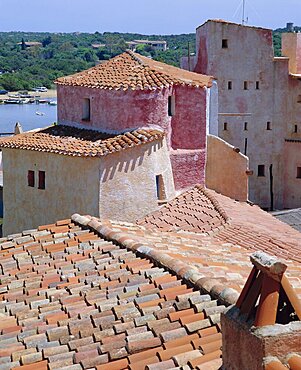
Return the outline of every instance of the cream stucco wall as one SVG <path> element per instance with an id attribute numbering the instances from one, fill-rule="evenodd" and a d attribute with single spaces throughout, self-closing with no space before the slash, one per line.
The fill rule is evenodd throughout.
<path id="1" fill-rule="evenodd" d="M 248 201 L 248 176 L 246 172 L 248 169 L 249 162 L 247 157 L 235 151 L 235 148 L 223 140 L 213 135 L 207 135 L 207 151 L 206 174 L 206 185 L 207 187 L 232 198 L 241 201 Z"/>
<path id="2" fill-rule="evenodd" d="M 3 231 L 4 235 L 22 231 L 23 230 L 54 222 L 57 220 L 67 218 L 76 212 L 84 214 L 98 215 L 99 191 L 99 159 L 72 157 L 48 153 L 33 151 L 14 149 L 2 149 L 3 153 L 3 176 L 4 188 L 3 192 L 4 208 L 4 220 Z M 39 170 L 45 171 L 46 187 L 44 191 L 37 188 Z M 29 187 L 27 183 L 27 176 L 28 170 L 35 170 L 36 187 Z"/>
<path id="3" fill-rule="evenodd" d="M 158 202 L 156 190 L 156 175 L 162 175 L 164 184 L 166 200 L 175 196 L 173 177 L 170 162 L 169 154 L 167 149 L 166 140 L 150 143 L 120 152 L 115 153 L 104 158 L 100 166 L 100 213 L 104 218 L 117 219 L 123 221 L 134 221 L 155 210 L 158 206 Z"/>
<path id="4" fill-rule="evenodd" d="M 100 158 L 93 158 L 73 157 L 48 153 L 15 149 L 3 149 L 4 196 L 4 224 L 3 231 L 5 235 L 36 227 L 40 225 L 52 223 L 60 219 L 68 218 L 74 213 L 86 214 L 125 221 L 134 221 L 159 207 L 156 189 L 156 175 L 162 175 L 165 189 L 165 195 L 168 200 L 175 195 L 173 178 L 169 156 L 165 139 L 158 141 L 138 146 Z M 38 189 L 38 170 L 46 171 L 46 190 Z M 35 170 L 35 187 L 29 187 L 27 183 L 28 170 Z"/>

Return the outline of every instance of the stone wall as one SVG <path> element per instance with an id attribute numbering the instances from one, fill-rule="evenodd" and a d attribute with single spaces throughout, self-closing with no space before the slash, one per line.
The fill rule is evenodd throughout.
<path id="1" fill-rule="evenodd" d="M 278 324 L 266 326 L 259 328 L 250 327 L 238 317 L 238 309 L 233 307 L 226 313 L 221 315 L 221 319 L 223 340 L 223 370 L 264 370 L 264 358 L 269 357 L 276 357 L 281 361 L 285 361 L 289 353 L 294 353 L 301 354 L 300 341 L 301 343 L 301 321 L 296 321 L 286 325 L 280 325 Z"/>
<path id="2" fill-rule="evenodd" d="M 158 208 L 158 202 L 156 186 L 156 175 L 162 175 L 163 186 L 166 199 L 170 199 L 175 196 L 173 178 L 170 160 L 165 140 L 157 142 L 150 143 L 127 150 L 121 152 L 117 152 L 104 158 L 100 165 L 100 178 L 99 211 L 102 217 L 117 220 L 133 222 Z"/>
<path id="3" fill-rule="evenodd" d="M 34 228 L 40 225 L 52 223 L 60 219 L 69 218 L 71 214 L 78 212 L 98 216 L 99 192 L 99 159 L 73 157 L 41 152 L 15 149 L 3 149 L 3 173 L 4 187 L 3 191 L 4 211 L 4 235 L 18 232 L 22 230 Z M 38 170 L 45 171 L 45 177 L 46 189 L 38 189 Z M 29 187 L 27 181 L 28 170 L 35 170 L 35 187 Z"/>
<path id="4" fill-rule="evenodd" d="M 223 140 L 213 135 L 207 135 L 207 150 L 206 173 L 205 178 L 207 187 L 232 198 L 244 202 L 248 200 L 248 177 L 247 173 L 249 161 L 247 157 L 234 150 L 235 148 Z"/>

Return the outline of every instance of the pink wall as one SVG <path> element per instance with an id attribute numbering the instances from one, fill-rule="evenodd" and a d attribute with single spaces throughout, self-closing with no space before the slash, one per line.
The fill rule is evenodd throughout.
<path id="1" fill-rule="evenodd" d="M 174 150 L 170 151 L 171 164 L 173 169 L 175 189 L 178 190 L 187 188 L 197 184 L 205 185 L 205 174 L 206 152 L 206 148 L 201 150 Z"/>
<path id="2" fill-rule="evenodd" d="M 172 118 L 172 128 L 171 145 L 173 149 L 202 149 L 206 147 L 206 90 L 201 88 L 198 89 L 187 86 L 176 86 L 175 91 L 176 105 L 175 114 Z"/>
<path id="3" fill-rule="evenodd" d="M 206 89 L 180 85 L 158 90 L 117 91 L 58 85 L 58 120 L 60 124 L 79 124 L 91 128 L 107 131 L 120 132 L 139 127 L 157 125 L 165 130 L 168 148 L 170 149 L 174 178 L 177 189 L 185 188 L 199 183 L 204 184 L 206 149 Z M 91 108 L 90 121 L 82 120 L 83 98 L 90 98 Z M 168 114 L 168 99 L 169 95 L 175 95 L 175 113 L 171 118 Z M 172 151 L 172 149 L 186 149 L 178 151 Z"/>

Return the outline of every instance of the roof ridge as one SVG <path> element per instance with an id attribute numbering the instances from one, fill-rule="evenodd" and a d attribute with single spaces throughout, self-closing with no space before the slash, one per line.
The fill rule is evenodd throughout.
<path id="1" fill-rule="evenodd" d="M 210 201 L 212 204 L 214 208 L 220 215 L 223 219 L 224 219 L 225 223 L 230 224 L 231 219 L 230 218 L 227 214 L 223 207 L 220 204 L 216 198 L 211 194 L 210 195 L 209 189 L 208 189 L 201 185 L 196 185 L 196 188 L 202 192 Z"/>
<path id="2" fill-rule="evenodd" d="M 99 219 L 87 215 L 83 216 L 78 214 L 72 214 L 71 219 L 74 223 L 90 229 L 94 231 L 104 239 L 112 242 L 136 253 L 150 260 L 174 273 L 178 277 L 186 281 L 192 285 L 197 289 L 207 293 L 227 306 L 231 305 L 235 303 L 239 295 L 238 291 L 230 287 L 225 287 L 225 283 L 223 281 L 216 278 L 212 278 L 204 277 L 194 265 L 184 262 L 161 251 L 145 243 L 145 240 L 141 237 L 136 237 L 129 233 L 116 231 L 112 227 L 107 221 L 102 223 Z"/>

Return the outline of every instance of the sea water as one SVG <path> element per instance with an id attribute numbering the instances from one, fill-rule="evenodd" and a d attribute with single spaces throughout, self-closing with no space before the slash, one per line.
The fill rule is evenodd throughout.
<path id="1" fill-rule="evenodd" d="M 0 104 L 0 133 L 13 133 L 16 122 L 18 122 L 22 125 L 23 131 L 26 131 L 51 125 L 55 122 L 57 122 L 57 106 L 47 104 L 43 103 L 44 104 L 29 103 L 31 104 Z"/>

